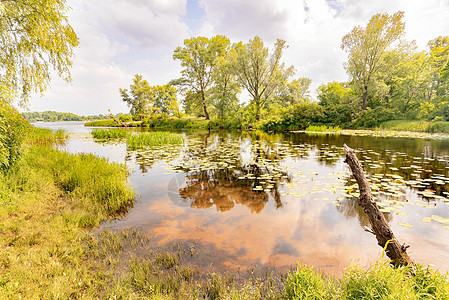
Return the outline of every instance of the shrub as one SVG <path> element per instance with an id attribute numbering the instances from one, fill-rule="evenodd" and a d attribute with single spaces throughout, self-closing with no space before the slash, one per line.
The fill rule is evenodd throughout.
<path id="1" fill-rule="evenodd" d="M 127 115 L 122 115 L 119 117 L 119 121 L 122 122 L 131 122 L 132 120 L 132 116 L 129 114 L 125 114 Z"/>
<path id="2" fill-rule="evenodd" d="M 358 118 L 353 121 L 353 126 L 356 128 L 374 128 L 380 126 L 384 122 L 395 119 L 395 114 L 394 110 L 380 106 L 373 109 L 367 107 L 366 111 L 362 115 L 362 116 Z"/>
<path id="3" fill-rule="evenodd" d="M 29 123 L 12 107 L 4 101 L 0 100 L 0 169 L 5 170 L 7 169 L 17 161 L 20 155 L 21 149 L 21 144 L 26 131 L 30 128 Z"/>
<path id="4" fill-rule="evenodd" d="M 306 104 L 295 105 L 287 109 L 282 112 L 281 117 L 274 116 L 271 118 L 262 122 L 259 126 L 262 129 L 266 131 L 294 130 L 304 129 L 311 125 L 320 124 L 323 120 L 324 116 L 324 108 L 315 103 L 308 103 Z"/>

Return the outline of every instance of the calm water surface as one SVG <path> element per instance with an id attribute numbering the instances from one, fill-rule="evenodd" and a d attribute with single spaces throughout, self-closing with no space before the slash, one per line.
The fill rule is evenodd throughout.
<path id="1" fill-rule="evenodd" d="M 161 246 L 172 243 L 181 243 L 195 248 L 199 258 L 194 262 L 200 266 L 220 270 L 242 270 L 252 266 L 271 266 L 282 271 L 294 267 L 299 260 L 320 269 L 326 273 L 339 275 L 352 262 L 364 267 L 377 260 L 382 252 L 374 236 L 363 229 L 370 224 L 363 212 L 357 206 L 358 189 L 344 161 L 343 143 L 358 150 L 357 154 L 367 172 L 378 202 L 399 241 L 410 245 L 408 251 L 413 260 L 434 266 L 444 272 L 449 271 L 449 201 L 448 197 L 449 141 L 406 138 L 389 138 L 297 133 L 273 135 L 257 133 L 203 132 L 183 132 L 185 145 L 160 147 L 150 150 L 128 151 L 124 142 L 95 142 L 90 135 L 91 128 L 85 128 L 82 122 L 60 122 L 56 123 L 36 123 L 37 126 L 69 131 L 70 139 L 62 149 L 71 152 L 90 152 L 127 165 L 130 171 L 129 181 L 140 197 L 124 218 L 104 223 L 100 228 L 113 230 L 131 227 L 137 227 L 151 235 L 155 243 Z"/>

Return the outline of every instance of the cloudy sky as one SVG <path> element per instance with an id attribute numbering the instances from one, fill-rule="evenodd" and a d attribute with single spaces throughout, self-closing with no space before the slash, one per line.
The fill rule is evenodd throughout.
<path id="1" fill-rule="evenodd" d="M 135 74 L 141 74 L 152 85 L 164 84 L 179 76 L 180 62 L 172 60 L 173 50 L 182 44 L 184 39 L 196 36 L 212 36 L 218 34 L 227 35 L 233 41 L 247 41 L 258 34 L 270 49 L 277 38 L 285 39 L 289 47 L 285 52 L 284 60 L 287 65 L 293 65 L 297 71 L 294 77 L 308 77 L 312 79 L 312 90 L 316 90 L 319 85 L 331 81 L 344 81 L 348 79 L 343 67 L 347 55 L 340 49 L 341 37 L 358 25 L 365 26 L 373 14 L 404 11 L 407 36 L 407 40 L 415 40 L 420 49 L 424 50 L 428 41 L 440 35 L 449 35 L 449 0 L 391 0 L 385 1 L 359 0 L 153 0 L 71 0 L 70 22 L 80 39 L 72 72 L 73 81 L 70 85 L 54 76 L 49 90 L 43 97 L 37 96 L 31 100 L 29 110 L 34 111 L 52 110 L 83 115 L 107 113 L 108 109 L 115 113 L 130 111 L 119 96 L 119 88 L 128 88 Z"/>

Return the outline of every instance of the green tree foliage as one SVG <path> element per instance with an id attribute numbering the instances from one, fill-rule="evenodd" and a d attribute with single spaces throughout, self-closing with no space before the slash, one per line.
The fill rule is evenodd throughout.
<path id="1" fill-rule="evenodd" d="M 182 101 L 183 107 L 186 114 L 198 117 L 204 117 L 204 111 L 202 103 L 202 96 L 200 93 L 191 91 L 187 91 L 183 100 Z M 209 98 L 208 96 L 207 99 Z"/>
<path id="2" fill-rule="evenodd" d="M 279 116 L 275 116 L 262 122 L 261 128 L 265 130 L 270 131 L 293 130 L 297 130 L 306 129 L 308 126 L 313 125 L 322 124 L 324 120 L 325 116 L 325 112 L 323 107 L 314 102 L 311 103 L 297 104 L 285 109 L 281 112 Z"/>
<path id="3" fill-rule="evenodd" d="M 0 170 L 6 170 L 18 160 L 21 150 L 21 144 L 26 130 L 29 126 L 29 123 L 12 107 L 4 101 L 0 101 Z"/>
<path id="4" fill-rule="evenodd" d="M 318 92 L 319 105 L 323 107 L 326 115 L 324 122 L 333 125 L 338 125 L 349 126 L 356 115 L 358 104 L 357 94 L 350 88 L 344 86 L 344 84 L 336 82 L 331 82 L 320 86 L 319 85 Z"/>
<path id="5" fill-rule="evenodd" d="M 279 87 L 275 94 L 274 98 L 274 102 L 279 103 L 283 107 L 287 107 L 291 105 L 309 103 L 311 100 L 310 91 L 310 87 L 312 80 L 308 78 L 298 78 L 300 79 L 295 79 L 287 83 L 286 85 Z"/>
<path id="6" fill-rule="evenodd" d="M 0 42 L 0 100 L 10 102 L 17 97 L 23 105 L 27 103 L 32 93 L 43 93 L 50 83 L 51 67 L 55 70 L 59 76 L 68 81 L 71 79 L 69 69 L 72 64 L 73 50 L 78 44 L 78 38 L 68 22 L 66 14 L 68 7 L 65 0 L 1 0 L 0 5 L 0 31 L 1 35 Z"/>
<path id="7" fill-rule="evenodd" d="M 241 91 L 241 88 L 237 81 L 235 76 L 232 72 L 232 67 L 229 60 L 227 56 L 223 56 L 218 58 L 218 62 L 215 70 L 213 74 L 214 84 L 211 88 L 210 93 L 210 97 L 217 113 L 217 117 L 221 119 L 226 117 L 230 117 L 238 108 L 239 104 L 239 100 L 237 96 Z M 225 53 L 229 53 L 228 51 Z"/>
<path id="8" fill-rule="evenodd" d="M 25 118 L 30 122 L 37 122 L 42 121 L 46 122 L 67 121 L 78 121 L 97 120 L 107 119 L 111 118 L 107 115 L 103 115 L 81 116 L 71 113 L 60 112 L 52 111 L 45 111 L 43 112 L 23 112 L 22 115 Z"/>
<path id="9" fill-rule="evenodd" d="M 261 38 L 256 36 L 246 44 L 239 43 L 234 45 L 232 56 L 232 68 L 237 77 L 238 81 L 245 90 L 251 95 L 255 108 L 255 118 L 258 122 L 261 117 L 261 112 L 266 102 L 279 86 L 282 86 L 294 72 L 293 67 L 286 68 L 284 63 L 281 61 L 283 50 L 287 47 L 285 41 L 278 39 L 274 46 L 274 51 L 270 54 L 269 49 L 265 47 Z"/>
<path id="10" fill-rule="evenodd" d="M 130 108 L 130 112 L 133 117 L 143 120 L 147 116 L 151 115 L 156 109 L 154 106 L 155 99 L 154 98 L 154 93 L 153 89 L 149 86 L 148 82 L 140 75 L 136 74 L 130 87 L 129 91 L 126 89 L 119 89 L 122 99 Z"/>
<path id="11" fill-rule="evenodd" d="M 150 87 L 153 91 L 154 103 L 155 108 L 157 108 L 159 113 L 172 114 L 176 116 L 180 118 L 181 114 L 177 99 L 177 89 L 173 86 L 169 84 L 163 85 Z"/>
<path id="12" fill-rule="evenodd" d="M 432 72 L 431 77 L 431 82 L 429 94 L 433 95 L 438 93 L 445 80 L 442 78 L 441 73 L 449 61 L 449 36 L 441 36 L 429 41 L 428 45 L 430 50 L 429 56 L 429 61 Z"/>
<path id="13" fill-rule="evenodd" d="M 144 80 L 142 76 L 136 74 L 130 87 L 129 91 L 126 89 L 120 89 L 120 93 L 122 97 L 122 100 L 126 102 L 130 108 L 130 112 L 133 117 L 141 120 L 154 114 L 155 113 L 168 114 L 172 114 L 180 118 L 180 111 L 177 99 L 177 91 L 175 87 L 169 84 L 154 86 L 150 86 L 146 80 Z"/>
<path id="14" fill-rule="evenodd" d="M 387 14 L 377 14 L 372 17 L 366 27 L 357 26 L 349 33 L 342 38 L 341 48 L 348 53 L 348 61 L 345 67 L 351 81 L 354 85 L 354 89 L 359 93 L 361 108 L 364 111 L 367 107 L 369 94 L 373 88 L 373 80 L 376 73 L 381 72 L 385 64 L 383 64 L 383 58 L 386 52 L 392 48 L 395 44 L 405 33 L 405 24 L 403 21 L 403 12 L 398 12 L 390 16 Z"/>
<path id="15" fill-rule="evenodd" d="M 180 61 L 182 68 L 181 74 L 182 76 L 179 80 L 175 81 L 176 84 L 181 86 L 192 93 L 201 95 L 200 100 L 206 119 L 210 119 L 207 106 L 207 102 L 208 90 L 213 83 L 213 77 L 214 71 L 218 63 L 218 58 L 224 56 L 230 44 L 229 40 L 226 36 L 218 35 L 212 38 L 198 37 L 184 40 L 184 47 L 179 47 L 175 49 L 173 58 Z M 197 100 L 197 97 L 191 99 Z"/>

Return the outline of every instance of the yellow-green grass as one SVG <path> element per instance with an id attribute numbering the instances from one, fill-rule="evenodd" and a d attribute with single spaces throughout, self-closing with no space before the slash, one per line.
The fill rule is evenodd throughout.
<path id="1" fill-rule="evenodd" d="M 134 199 L 132 191 L 127 184 L 127 170 L 123 165 L 113 164 L 92 155 L 75 155 L 55 150 L 51 145 L 63 133 L 59 133 L 54 137 L 50 137 L 48 131 L 37 129 L 28 135 L 19 161 L 0 175 L 0 298 L 47 299 L 91 298 L 96 295 L 100 295 L 102 278 L 106 276 L 108 272 L 96 270 L 92 262 L 87 261 L 88 256 L 85 247 L 86 232 L 83 228 L 95 226 L 101 221 L 116 216 L 130 205 Z"/>
<path id="2" fill-rule="evenodd" d="M 96 139 L 118 139 L 125 138 L 128 136 L 128 132 L 124 129 L 96 129 L 91 132 L 91 135 Z"/>
<path id="3" fill-rule="evenodd" d="M 113 126 L 117 126 L 117 123 L 112 119 L 103 119 L 105 120 L 100 120 L 92 121 L 84 123 L 84 126 L 97 127 L 97 126 L 99 127 L 103 126 L 106 127 Z"/>
<path id="4" fill-rule="evenodd" d="M 337 132 L 341 130 L 342 129 L 338 126 L 329 126 L 329 127 L 325 125 L 311 125 L 307 127 L 305 131 L 314 132 Z"/>
<path id="5" fill-rule="evenodd" d="M 184 137 L 180 134 L 170 132 L 158 131 L 152 132 L 145 132 L 136 134 L 128 135 L 127 139 L 127 143 L 128 149 L 132 150 L 144 147 L 151 146 L 156 146 L 170 144 L 180 144 L 184 142 Z"/>
<path id="6" fill-rule="evenodd" d="M 449 299 L 449 283 L 447 275 L 443 275 L 436 271 L 418 265 L 396 268 L 391 267 L 388 262 L 380 260 L 372 266 L 368 270 L 364 270 L 356 266 L 349 267 L 345 272 L 340 280 L 333 277 L 326 277 L 309 267 L 299 264 L 298 269 L 290 274 L 287 280 L 285 288 L 285 298 L 290 299 L 402 299 Z"/>
<path id="7" fill-rule="evenodd" d="M 381 129 L 385 129 L 399 131 L 414 131 L 421 132 L 442 133 L 449 133 L 449 122 L 443 121 L 433 121 L 433 122 L 422 120 L 393 120 L 382 123 L 380 127 Z"/>

